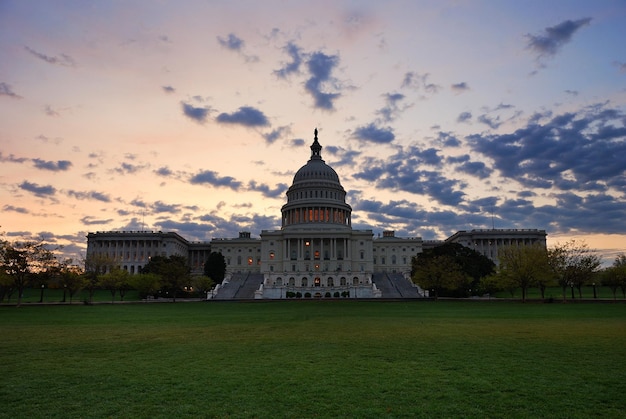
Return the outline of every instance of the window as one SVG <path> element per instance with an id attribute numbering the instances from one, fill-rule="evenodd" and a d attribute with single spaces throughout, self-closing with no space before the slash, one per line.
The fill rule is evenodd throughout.
<path id="1" fill-rule="evenodd" d="M 334 281 L 332 277 L 329 277 L 327 280 L 327 286 L 332 287 L 334 286 Z"/>
<path id="2" fill-rule="evenodd" d="M 304 276 L 301 280 L 301 286 L 303 287 L 307 287 L 308 285 L 308 279 L 305 277 Z"/>
<path id="3" fill-rule="evenodd" d="M 269 256 L 270 260 L 273 260 L 275 256 L 275 255 L 274 251 L 270 251 Z"/>
<path id="4" fill-rule="evenodd" d="M 252 265 L 253 263 L 253 259 L 252 257 L 248 257 L 248 265 Z"/>

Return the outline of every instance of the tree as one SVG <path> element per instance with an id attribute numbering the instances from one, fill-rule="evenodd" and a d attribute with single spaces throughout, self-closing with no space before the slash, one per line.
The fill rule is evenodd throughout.
<path id="1" fill-rule="evenodd" d="M 440 246 L 434 247 L 416 255 L 412 260 L 412 276 L 419 269 L 419 265 L 423 265 L 430 259 L 436 258 L 440 256 L 447 256 L 459 269 L 463 273 L 464 279 L 458 283 L 456 288 L 442 288 L 438 291 L 443 291 L 447 294 L 457 296 L 467 296 L 470 289 L 477 291 L 479 288 L 480 279 L 491 274 L 495 268 L 494 263 L 488 258 L 474 250 L 457 243 L 447 243 Z"/>
<path id="2" fill-rule="evenodd" d="M 62 286 L 64 291 L 63 302 L 66 302 L 66 292 L 70 293 L 69 294 L 71 305 L 73 297 L 85 284 L 85 280 L 83 276 L 83 273 L 79 267 L 73 264 L 73 259 L 67 259 L 60 263 L 59 270 L 59 285 Z"/>
<path id="3" fill-rule="evenodd" d="M 46 248 L 46 245 L 42 239 L 38 241 L 29 241 L 21 242 L 17 241 L 12 243 L 4 241 L 0 244 L 0 262 L 3 272 L 12 279 L 12 286 L 18 293 L 18 297 L 17 306 L 20 308 L 23 292 L 33 274 L 40 273 L 47 269 L 50 260 L 54 259 L 52 252 Z"/>
<path id="4" fill-rule="evenodd" d="M 160 289 L 161 285 L 160 279 L 159 275 L 151 273 L 139 273 L 141 274 L 132 275 L 130 278 L 130 283 L 132 287 L 138 291 L 140 297 L 144 299 L 151 295 L 153 295 Z"/>
<path id="5" fill-rule="evenodd" d="M 602 284 L 609 287 L 612 291 L 615 300 L 616 298 L 616 293 L 618 288 L 621 288 L 624 298 L 626 298 L 626 254 L 621 253 L 617 256 L 612 266 L 605 269 L 602 274 Z"/>
<path id="6" fill-rule="evenodd" d="M 525 302 L 528 288 L 535 285 L 539 287 L 543 298 L 545 298 L 545 289 L 551 277 L 548 262 L 546 248 L 539 244 L 522 246 L 508 246 L 501 249 L 498 253 L 500 263 L 499 268 L 498 275 L 508 280 L 510 284 L 521 289 L 522 295 L 522 301 Z"/>
<path id="7" fill-rule="evenodd" d="M 205 263 L 204 268 L 204 275 L 212 279 L 215 284 L 221 284 L 225 276 L 226 270 L 226 263 L 224 257 L 221 253 L 217 252 L 211 252 L 208 257 Z"/>
<path id="8" fill-rule="evenodd" d="M 171 292 L 174 303 L 176 300 L 176 295 L 182 287 L 190 285 L 190 270 L 185 257 L 178 255 L 172 255 L 168 257 L 158 256 L 152 257 L 148 263 L 143 268 L 142 273 L 153 273 L 160 277 L 161 284 L 169 294 Z"/>
<path id="9" fill-rule="evenodd" d="M 412 281 L 425 289 L 433 290 L 435 300 L 437 300 L 442 290 L 456 290 L 462 287 L 469 284 L 468 276 L 463 273 L 460 266 L 456 263 L 452 257 L 448 255 L 438 255 L 433 257 L 425 258 L 414 264 L 414 270 L 412 274 Z"/>
<path id="10" fill-rule="evenodd" d="M 558 244 L 553 248 L 548 250 L 548 261 L 549 265 L 556 276 L 563 291 L 563 299 L 566 300 L 566 293 L 567 287 L 572 287 L 572 298 L 574 288 L 578 289 L 579 297 L 582 298 L 582 286 L 589 281 L 598 270 L 601 264 L 600 257 L 583 242 L 572 240 L 562 244 Z"/>
<path id="11" fill-rule="evenodd" d="M 195 290 L 202 295 L 206 297 L 207 292 L 211 290 L 215 284 L 212 279 L 204 275 L 196 275 L 191 278 L 192 284 Z"/>
<path id="12" fill-rule="evenodd" d="M 84 285 L 86 286 L 89 292 L 89 302 L 93 302 L 93 296 L 99 285 L 99 277 L 109 272 L 117 266 L 114 260 L 105 254 L 92 253 L 87 256 L 84 261 L 85 269 L 84 275 L 85 279 Z"/>
<path id="13" fill-rule="evenodd" d="M 109 290 L 111 294 L 112 298 L 112 303 L 114 302 L 115 294 L 119 289 L 121 296 L 122 301 L 123 299 L 123 293 L 122 289 L 127 289 L 129 282 L 129 274 L 127 271 L 116 266 L 111 271 L 106 274 L 100 276 L 98 280 L 101 287 Z"/>

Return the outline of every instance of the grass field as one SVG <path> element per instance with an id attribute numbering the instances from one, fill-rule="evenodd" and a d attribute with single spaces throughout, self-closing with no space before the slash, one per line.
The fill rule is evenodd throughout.
<path id="1" fill-rule="evenodd" d="M 522 417 L 527 418 L 626 417 L 626 303 L 583 304 L 530 304 L 491 302 L 419 302 L 293 301 L 289 302 L 140 304 L 0 307 L 1 358 L 0 417 L 218 417 L 222 418 L 265 417 Z"/>

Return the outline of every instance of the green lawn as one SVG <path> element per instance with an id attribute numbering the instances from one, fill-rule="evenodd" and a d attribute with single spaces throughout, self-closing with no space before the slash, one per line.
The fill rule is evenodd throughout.
<path id="1" fill-rule="evenodd" d="M 165 303 L 0 307 L 0 381 L 0 417 L 221 417 L 291 417 L 521 417 L 525 418 L 626 417 L 626 303 L 531 304 L 490 302 L 427 302 L 292 301 L 243 303 Z"/>

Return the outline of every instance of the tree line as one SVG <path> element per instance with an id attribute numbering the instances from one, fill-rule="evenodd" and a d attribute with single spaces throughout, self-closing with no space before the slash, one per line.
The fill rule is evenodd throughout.
<path id="1" fill-rule="evenodd" d="M 621 289 L 622 295 L 626 299 L 626 254 L 618 254 L 612 266 L 602 269 L 600 256 L 583 242 L 572 240 L 549 248 L 539 244 L 505 247 L 499 250 L 497 267 L 488 257 L 457 243 L 447 243 L 424 251 L 413 258 L 411 276 L 414 283 L 429 291 L 431 296 L 436 299 L 440 296 L 457 297 L 465 297 L 491 294 L 502 291 L 508 291 L 513 297 L 517 291 L 521 291 L 521 300 L 526 301 L 529 289 L 537 287 L 542 299 L 546 298 L 546 290 L 551 287 L 560 287 L 562 298 L 566 301 L 569 291 L 574 299 L 576 292 L 581 299 L 583 286 L 592 286 L 596 297 L 596 285 L 602 285 L 611 289 L 614 298 L 617 298 L 617 292 Z"/>
<path id="2" fill-rule="evenodd" d="M 202 275 L 192 275 L 187 259 L 179 255 L 151 257 L 149 261 L 138 273 L 133 275 L 121 268 L 115 260 L 107 256 L 91 254 L 80 262 L 81 266 L 72 259 L 58 259 L 53 248 L 43 240 L 15 241 L 0 240 L 0 301 L 11 300 L 14 294 L 19 307 L 26 288 L 41 289 L 40 302 L 43 302 L 45 288 L 55 288 L 63 291 L 63 302 L 71 302 L 78 291 L 85 290 L 88 294 L 88 302 L 92 302 L 96 290 L 108 290 L 111 294 L 111 302 L 115 300 L 117 294 L 122 302 L 128 290 L 136 290 L 141 298 L 162 297 L 172 298 L 174 302 L 179 296 L 203 296 L 224 279 L 226 268 L 225 260 L 220 253 L 212 252 L 205 263 Z"/>

